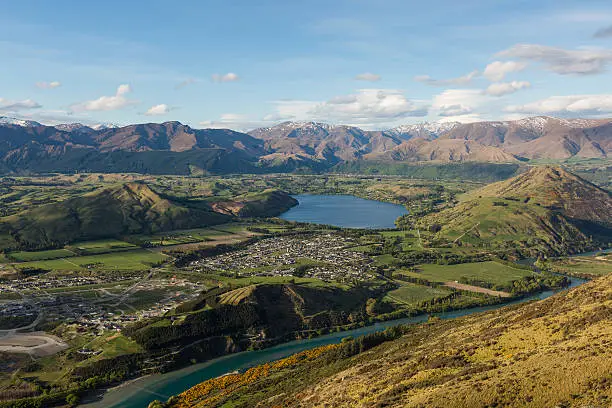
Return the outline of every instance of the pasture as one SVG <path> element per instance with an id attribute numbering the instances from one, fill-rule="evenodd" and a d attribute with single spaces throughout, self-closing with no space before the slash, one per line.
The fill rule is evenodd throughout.
<path id="1" fill-rule="evenodd" d="M 452 291 L 441 288 L 433 288 L 425 286 L 409 283 L 398 281 L 395 282 L 402 284 L 400 287 L 387 293 L 383 299 L 385 300 L 404 305 L 416 306 L 422 302 L 449 295 Z"/>
<path id="2" fill-rule="evenodd" d="M 493 261 L 486 262 L 470 263 L 452 265 L 447 265 L 427 264 L 416 267 L 414 271 L 406 271 L 402 270 L 401 273 L 406 275 L 425 279 L 429 281 L 442 283 L 452 281 L 458 281 L 462 278 L 487 282 L 493 285 L 499 285 L 504 286 L 511 282 L 533 274 L 530 270 L 515 268 Z"/>
<path id="3" fill-rule="evenodd" d="M 160 253 L 144 249 L 129 250 L 96 255 L 76 256 L 69 258 L 36 261 L 20 263 L 18 268 L 36 268 L 54 270 L 67 270 L 90 269 L 113 270 L 145 270 L 150 268 L 154 264 L 166 260 L 169 256 Z"/>

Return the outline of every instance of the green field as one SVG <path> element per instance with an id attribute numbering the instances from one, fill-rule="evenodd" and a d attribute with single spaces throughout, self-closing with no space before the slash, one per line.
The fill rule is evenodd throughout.
<path id="1" fill-rule="evenodd" d="M 226 224 L 215 227 L 211 227 L 194 229 L 172 231 L 149 235 L 137 235 L 133 237 L 139 240 L 144 241 L 156 246 L 166 246 L 220 240 L 228 238 L 237 238 L 251 234 L 247 229 L 247 225 L 241 224 L 231 224 Z"/>
<path id="2" fill-rule="evenodd" d="M 19 268 L 37 268 L 55 270 L 94 269 L 113 270 L 142 270 L 150 268 L 152 264 L 165 260 L 167 256 L 163 254 L 143 249 L 133 250 L 96 255 L 80 256 L 64 259 L 46 260 L 20 263 Z"/>
<path id="3" fill-rule="evenodd" d="M 112 333 L 112 334 L 100 337 L 87 344 L 87 348 L 94 350 L 100 350 L 103 352 L 94 358 L 96 359 L 111 358 L 121 355 L 135 353 L 141 351 L 141 347 L 136 343 L 130 339 L 120 334 Z"/>
<path id="4" fill-rule="evenodd" d="M 421 302 L 445 296 L 451 293 L 451 291 L 443 288 L 435 288 L 409 283 L 400 282 L 402 286 L 397 289 L 388 292 L 384 299 L 389 300 L 396 303 L 416 306 Z"/>
<path id="5" fill-rule="evenodd" d="M 595 256 L 585 257 L 577 257 L 557 259 L 552 259 L 545 262 L 543 268 L 551 270 L 553 272 L 567 274 L 592 278 L 606 275 L 612 273 L 612 253 Z"/>
<path id="6" fill-rule="evenodd" d="M 422 278 L 434 282 L 438 282 L 459 281 L 462 277 L 472 280 L 478 280 L 488 282 L 494 285 L 506 285 L 513 281 L 534 274 L 531 271 L 522 269 L 515 268 L 493 261 L 487 262 L 469 263 L 454 265 L 441 265 L 433 264 L 421 265 L 417 267 L 415 272 L 405 271 L 401 271 L 402 274 Z"/>
<path id="7" fill-rule="evenodd" d="M 124 241 L 113 239 L 105 239 L 107 240 L 102 240 L 79 242 L 73 244 L 67 247 L 67 248 L 76 252 L 82 255 L 92 255 L 111 252 L 127 250 L 131 248 L 136 248 L 136 245 Z"/>
<path id="8" fill-rule="evenodd" d="M 35 251 L 27 251 L 13 252 L 8 254 L 7 258 L 12 261 L 23 262 L 45 260 L 57 259 L 62 258 L 72 257 L 76 255 L 75 253 L 67 249 L 53 249 L 55 250 Z"/>

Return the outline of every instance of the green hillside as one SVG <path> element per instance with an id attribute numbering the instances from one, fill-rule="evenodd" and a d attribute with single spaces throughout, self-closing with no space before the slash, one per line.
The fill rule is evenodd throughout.
<path id="1" fill-rule="evenodd" d="M 28 249 L 61 246 L 77 240 L 91 240 L 131 234 L 151 233 L 170 230 L 192 228 L 223 223 L 228 221 L 231 217 L 212 211 L 206 204 L 184 201 L 178 202 L 167 198 L 163 198 L 143 183 L 127 183 L 116 187 L 105 188 L 59 202 L 40 206 L 9 217 L 0 219 L 0 243 L 3 248 L 15 248 Z"/>
<path id="2" fill-rule="evenodd" d="M 558 167 L 535 167 L 520 175 L 508 180 L 492 184 L 466 194 L 455 207 L 429 215 L 418 221 L 418 227 L 437 232 L 437 236 L 447 239 L 455 245 L 510 249 L 516 248 L 522 255 L 536 255 L 540 253 L 574 253 L 608 243 L 612 234 L 612 197 L 610 193 Z"/>

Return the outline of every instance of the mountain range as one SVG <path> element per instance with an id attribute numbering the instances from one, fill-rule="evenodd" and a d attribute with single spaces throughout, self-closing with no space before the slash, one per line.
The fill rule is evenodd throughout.
<path id="1" fill-rule="evenodd" d="M 297 168 L 326 169 L 340 163 L 363 161 L 420 163 L 479 162 L 508 163 L 537 159 L 606 158 L 612 151 L 612 119 L 561 119 L 549 117 L 534 117 L 515 121 L 463 123 L 425 123 L 400 126 L 392 129 L 373 131 L 351 126 L 309 122 L 285 122 L 272 127 L 255 129 L 246 133 L 225 129 L 195 129 L 177 122 L 138 124 L 120 127 L 110 125 L 86 126 L 78 123 L 46 126 L 34 121 L 0 118 L 0 173 L 89 171 L 94 172 L 132 172 L 180 174 L 291 171 Z"/>

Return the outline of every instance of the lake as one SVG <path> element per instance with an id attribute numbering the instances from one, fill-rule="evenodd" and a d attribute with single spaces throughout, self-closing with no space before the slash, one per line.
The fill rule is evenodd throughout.
<path id="1" fill-rule="evenodd" d="M 280 359 L 295 353 L 319 346 L 337 343 L 343 338 L 349 336 L 356 337 L 382 330 L 386 328 L 402 324 L 419 323 L 428 320 L 426 315 L 383 322 L 353 330 L 325 335 L 316 338 L 294 341 L 257 351 L 248 351 L 229 355 L 185 368 L 180 370 L 163 374 L 157 374 L 141 378 L 110 390 L 104 394 L 101 400 L 83 405 L 89 408 L 146 408 L 149 403 L 156 399 L 164 401 L 170 396 L 180 393 L 201 382 L 234 371 L 241 371 L 253 366 Z M 532 300 L 540 300 L 548 297 L 556 292 L 546 291 L 507 303 L 434 314 L 442 318 L 454 318 L 476 313 L 492 310 L 512 304 L 521 303 Z M 585 282 L 585 280 L 571 277 L 571 287 L 577 286 Z"/>
<path id="2" fill-rule="evenodd" d="M 401 205 L 366 199 L 348 195 L 305 195 L 293 195 L 299 204 L 281 215 L 280 218 L 291 221 L 331 225 L 347 228 L 363 228 L 376 229 L 395 228 L 395 220 L 399 217 L 408 213 L 406 208 Z"/>

